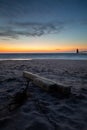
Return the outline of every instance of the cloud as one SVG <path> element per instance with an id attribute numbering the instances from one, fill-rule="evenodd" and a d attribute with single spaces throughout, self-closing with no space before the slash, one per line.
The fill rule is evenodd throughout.
<path id="1" fill-rule="evenodd" d="M 49 34 L 58 33 L 62 31 L 64 27 L 64 23 L 60 22 L 52 23 L 42 23 L 28 22 L 15 22 L 13 23 L 8 23 L 8 25 L 4 27 L 0 27 L 0 37 L 11 38 L 16 38 L 16 39 L 21 36 L 27 36 L 25 37 L 33 36 L 31 37 L 46 35 L 44 34 Z"/>
<path id="2" fill-rule="evenodd" d="M 78 23 L 79 25 L 79 23 L 83 25 L 87 25 L 87 21 L 86 19 L 84 20 L 77 21 L 73 21 L 59 22 L 61 21 L 53 22 L 46 23 L 36 22 L 13 22 L 15 21 L 11 22 L 11 21 L 7 23 L 8 24 L 4 26 L 0 26 L 0 37 L 3 39 L 17 39 L 22 36 L 27 37 L 36 37 L 36 36 L 38 37 L 49 34 L 55 34 L 55 33 L 57 34 L 62 32 L 68 25 Z"/>
<path id="3" fill-rule="evenodd" d="M 69 15 L 71 11 L 72 8 L 71 7 L 74 9 L 74 5 L 78 8 L 78 2 L 80 3 L 79 8 L 80 6 L 82 7 L 82 2 L 83 4 L 85 3 L 78 0 L 55 0 L 55 3 L 54 0 L 0 0 L 0 38 L 6 39 L 5 38 L 11 39 L 10 38 L 16 39 L 22 36 L 26 36 L 27 37 L 32 36 L 30 37 L 40 36 L 48 34 L 59 33 L 64 30 L 64 28 L 70 24 L 75 24 L 74 20 L 77 19 L 78 19 L 79 14 L 77 17 L 76 14 L 76 13 L 81 12 L 77 8 L 77 12 L 74 10 L 73 11 L 71 16 Z M 67 20 L 67 22 L 48 22 L 50 21 L 54 21 L 55 19 L 58 21 L 58 20 L 65 21 Z M 83 24 L 86 25 L 87 25 L 87 21 L 84 21 Z M 30 21 L 35 21 L 33 22 L 28 22 Z M 83 12 L 85 8 L 86 9 L 85 7 L 83 10 Z M 75 14 L 73 14 L 74 12 L 75 11 Z M 68 20 L 73 19 L 70 21 Z"/>

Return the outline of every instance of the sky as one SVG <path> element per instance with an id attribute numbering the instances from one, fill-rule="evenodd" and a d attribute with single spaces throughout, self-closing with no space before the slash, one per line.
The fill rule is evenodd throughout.
<path id="1" fill-rule="evenodd" d="M 74 52 L 77 48 L 82 51 L 87 51 L 87 0 L 0 0 L 0 53 L 11 53 L 18 52 L 16 53 L 25 52 L 23 53 L 30 52 L 28 53 L 35 52 Z"/>

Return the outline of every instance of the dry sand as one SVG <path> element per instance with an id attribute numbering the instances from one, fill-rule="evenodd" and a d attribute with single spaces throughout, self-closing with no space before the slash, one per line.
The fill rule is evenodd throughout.
<path id="1" fill-rule="evenodd" d="M 62 60 L 32 60 L 28 61 L 0 61 L 0 130 L 87 130 L 87 61 Z M 22 91 L 25 87 L 26 85 L 26 81 L 23 77 L 23 72 L 24 70 L 29 71 L 48 78 L 61 83 L 65 85 L 72 86 L 72 95 L 68 98 L 58 98 L 51 94 L 44 91 L 32 84 L 28 87 L 28 97 L 21 105 L 16 108 L 9 110 L 9 104 L 11 103 L 15 104 L 13 101 L 13 95 L 18 92 Z"/>

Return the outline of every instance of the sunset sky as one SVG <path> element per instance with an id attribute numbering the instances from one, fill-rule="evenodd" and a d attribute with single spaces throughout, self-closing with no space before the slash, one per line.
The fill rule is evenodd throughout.
<path id="1" fill-rule="evenodd" d="M 87 51 L 87 0 L 0 0 L 0 53 L 13 52 L 74 52 L 76 48 L 79 48 L 82 52 L 83 50 Z"/>

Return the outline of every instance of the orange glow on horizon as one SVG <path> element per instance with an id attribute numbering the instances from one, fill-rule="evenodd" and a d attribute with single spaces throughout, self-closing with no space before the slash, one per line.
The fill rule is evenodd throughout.
<path id="1" fill-rule="evenodd" d="M 38 45 L 34 46 L 30 46 L 25 44 L 24 46 L 24 44 L 20 44 L 20 45 L 16 43 L 16 44 L 7 43 L 3 43 L 1 44 L 0 45 L 0 53 L 55 53 L 60 52 L 58 53 L 65 52 L 75 52 L 75 51 L 77 48 L 82 51 L 87 50 L 87 46 L 84 47 L 80 45 L 78 47 L 76 46 L 73 47 L 73 45 L 71 46 L 60 46 L 60 47 L 52 45 L 52 46 L 47 45 L 43 46 Z"/>
<path id="2" fill-rule="evenodd" d="M 34 49 L 30 50 L 23 50 L 19 49 L 21 50 L 17 49 L 19 50 L 15 49 L 16 50 L 12 49 L 14 50 L 10 49 L 6 50 L 8 49 L 0 49 L 0 53 L 56 53 L 69 52 L 75 52 L 76 48 L 74 49 L 68 49 L 54 50 L 55 49 L 51 50 L 50 49 L 44 50 L 45 49 L 41 50 L 32 50 Z M 81 51 L 84 51 L 82 48 Z M 86 48 L 86 50 L 87 50 L 87 49 Z"/>

